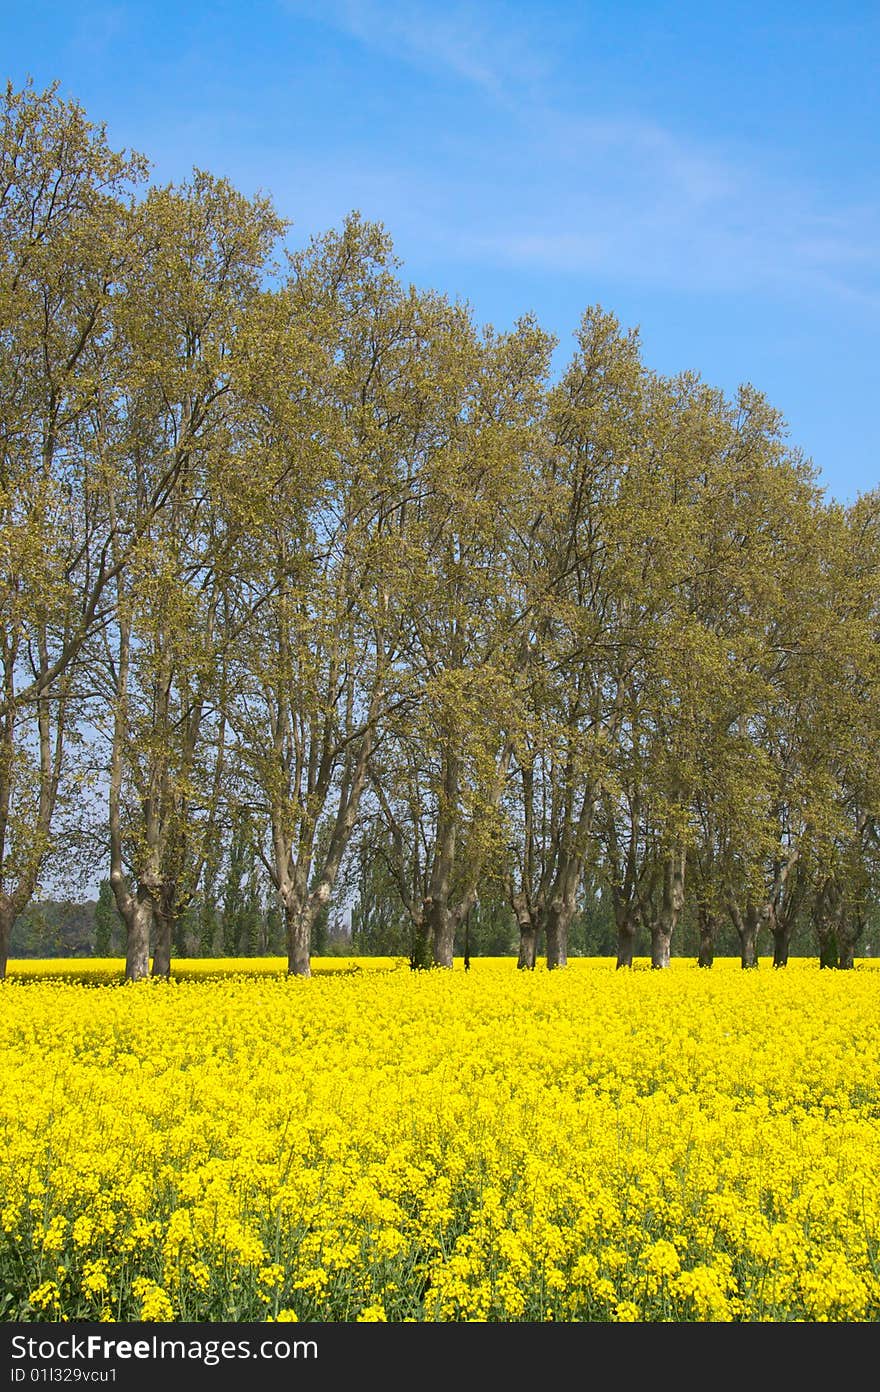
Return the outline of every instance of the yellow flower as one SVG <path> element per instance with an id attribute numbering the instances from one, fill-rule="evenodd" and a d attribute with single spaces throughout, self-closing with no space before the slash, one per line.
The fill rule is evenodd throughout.
<path id="1" fill-rule="evenodd" d="M 133 1280 L 132 1287 L 134 1295 L 140 1302 L 139 1320 L 146 1322 L 159 1322 L 172 1321 L 175 1317 L 173 1307 L 167 1293 L 162 1287 L 146 1278 L 140 1277 Z"/>
<path id="2" fill-rule="evenodd" d="M 614 1317 L 617 1322 L 640 1322 L 641 1316 L 638 1308 L 632 1301 L 622 1301 L 615 1306 Z"/>
<path id="3" fill-rule="evenodd" d="M 83 1214 L 76 1219 L 72 1227 L 72 1236 L 74 1244 L 77 1248 L 82 1249 L 89 1246 L 95 1232 L 95 1222 L 87 1215 Z"/>
<path id="4" fill-rule="evenodd" d="M 0 1011 L 0 1225 L 19 1256 L 34 1318 L 77 1319 L 86 1301 L 97 1318 L 257 1322 L 293 1291 L 303 1321 L 355 1320 L 371 1310 L 415 1320 L 673 1319 L 818 1321 L 880 1319 L 876 1098 L 880 1093 L 880 961 L 834 975 L 798 959 L 783 973 L 742 973 L 735 961 L 719 960 L 710 973 L 675 960 L 669 972 L 615 973 L 613 960 L 573 960 L 565 973 L 517 973 L 512 961 L 477 958 L 469 973 L 414 973 L 368 958 L 356 974 L 318 961 L 311 981 L 289 982 L 279 960 L 179 962 L 173 989 L 121 990 L 114 962 L 13 963 Z M 541 1058 L 541 1069 L 522 1069 L 522 1057 Z"/>
<path id="5" fill-rule="evenodd" d="M 106 1293 L 109 1288 L 106 1266 L 104 1259 L 85 1263 L 81 1283 L 82 1290 L 89 1294 L 99 1294 Z"/>
<path id="6" fill-rule="evenodd" d="M 677 1250 L 673 1244 L 665 1239 L 660 1239 L 644 1249 L 641 1256 L 642 1264 L 650 1279 L 655 1282 L 674 1276 L 680 1269 L 680 1262 Z"/>
<path id="7" fill-rule="evenodd" d="M 387 1322 L 387 1315 L 383 1304 L 379 1303 L 374 1303 L 363 1308 L 357 1318 L 357 1322 Z"/>
<path id="8" fill-rule="evenodd" d="M 44 1311 L 57 1311 L 60 1307 L 60 1291 L 56 1282 L 46 1281 L 29 1294 L 29 1302 L 34 1308 Z"/>
<path id="9" fill-rule="evenodd" d="M 63 1250 L 69 1225 L 67 1216 L 59 1213 L 53 1217 L 42 1239 L 42 1249 L 44 1253 L 57 1253 Z"/>

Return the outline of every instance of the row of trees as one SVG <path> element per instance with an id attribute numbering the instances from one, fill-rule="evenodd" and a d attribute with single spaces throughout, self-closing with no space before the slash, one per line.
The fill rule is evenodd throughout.
<path id="1" fill-rule="evenodd" d="M 281 254 L 284 225 L 270 204 L 200 170 L 183 186 L 149 185 L 144 160 L 116 152 L 75 102 L 9 85 L 0 119 L 0 961 L 5 969 L 10 930 L 44 878 L 99 847 L 126 934 L 128 979 L 167 974 L 181 917 L 197 899 L 211 904 L 237 856 L 241 882 L 267 877 L 283 915 L 290 972 L 307 974 L 316 921 L 352 882 L 361 915 L 373 882 L 392 886 L 416 966 L 451 965 L 456 938 L 474 905 L 505 904 L 517 923 L 520 966 L 565 964 L 572 921 L 598 886 L 612 902 L 619 964 L 630 964 L 640 931 L 663 967 L 686 902 L 699 923 L 701 963 L 710 964 L 722 919 L 735 925 L 744 965 L 755 964 L 762 927 L 784 966 L 797 922 L 813 923 L 824 965 L 849 965 L 877 890 L 878 496 L 826 504 L 808 464 L 788 443 L 780 417 L 751 386 L 729 399 L 691 373 L 666 379 L 643 365 L 638 337 L 598 307 L 584 313 L 573 358 L 555 381 L 549 371 L 553 342 L 530 317 L 505 334 L 478 328 L 466 306 L 401 283 L 386 233 L 356 216 L 296 254 Z"/>
<path id="2" fill-rule="evenodd" d="M 250 958 L 282 955 L 286 948 L 283 916 L 271 887 L 260 887 L 253 860 L 244 879 L 239 881 L 231 859 L 217 901 L 208 901 L 201 889 L 176 919 L 172 947 L 174 958 Z M 126 932 L 108 879 L 103 881 L 97 898 L 78 902 L 36 898 L 16 921 L 11 935 L 11 958 L 122 957 L 126 956 Z M 412 925 L 392 881 L 373 860 L 351 903 L 341 903 L 342 894 L 314 921 L 311 942 L 311 956 L 408 958 L 412 952 Z M 516 956 L 520 934 L 511 907 L 497 888 L 485 884 L 455 937 L 454 954 L 467 965 L 476 957 Z M 611 892 L 605 884 L 593 894 L 587 888 L 569 927 L 569 957 L 613 957 L 618 946 Z M 699 928 L 694 903 L 686 900 L 672 945 L 673 956 L 695 958 L 699 951 Z M 712 950 L 723 957 L 737 956 L 741 947 L 730 916 L 720 917 Z M 868 958 L 875 953 L 877 914 L 867 924 L 861 950 Z M 792 953 L 803 955 L 814 951 L 807 931 L 794 935 Z M 641 959 L 650 951 L 650 940 L 641 925 L 637 932 L 635 953 Z"/>

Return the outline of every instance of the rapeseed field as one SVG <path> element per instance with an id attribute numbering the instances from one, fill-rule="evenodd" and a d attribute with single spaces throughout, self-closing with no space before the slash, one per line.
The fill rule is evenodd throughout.
<path id="1" fill-rule="evenodd" d="M 469 971 L 411 973 L 403 961 L 318 960 L 311 980 L 286 978 L 278 961 L 180 963 L 171 982 L 123 986 L 119 962 L 14 964 L 0 991 L 0 1296 L 3 1320 L 314 1321 L 874 1321 L 880 1316 L 880 972 L 869 962 L 850 972 L 821 971 L 810 961 L 745 973 L 728 960 L 705 972 L 679 960 L 666 972 L 615 972 L 610 961 L 576 961 L 558 972 L 517 973 L 513 961 L 477 959 Z"/>

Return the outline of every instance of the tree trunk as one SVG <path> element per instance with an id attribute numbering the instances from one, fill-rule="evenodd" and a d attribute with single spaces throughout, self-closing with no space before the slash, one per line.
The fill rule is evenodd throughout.
<path id="1" fill-rule="evenodd" d="M 519 927 L 520 934 L 517 967 L 521 970 L 534 970 L 536 966 L 538 937 L 537 926 L 530 920 L 521 921 Z"/>
<path id="2" fill-rule="evenodd" d="M 423 913 L 419 919 L 414 922 L 410 960 L 410 966 L 412 970 L 428 970 L 432 965 L 432 937 L 430 927 Z"/>
<path id="3" fill-rule="evenodd" d="M 289 975 L 311 977 L 310 956 L 312 923 L 316 913 L 316 906 L 308 902 L 301 904 L 285 901 L 284 908 L 287 942 L 288 963 L 287 970 Z"/>
<path id="4" fill-rule="evenodd" d="M 127 942 L 125 976 L 126 982 L 135 982 L 147 979 L 149 975 L 151 934 L 154 920 L 154 901 L 151 893 L 141 887 L 136 894 L 128 897 L 125 908 L 121 908 L 127 929 Z"/>
<path id="5" fill-rule="evenodd" d="M 16 915 L 14 908 L 11 904 L 0 904 L 0 981 L 6 977 L 10 941 Z"/>
<path id="6" fill-rule="evenodd" d="M 664 867 L 662 897 L 659 912 L 651 924 L 651 959 L 652 969 L 664 969 L 670 967 L 671 939 L 682 909 L 684 900 L 685 853 L 681 850 L 669 855 Z"/>
<path id="7" fill-rule="evenodd" d="M 837 969 L 840 964 L 839 934 L 841 926 L 840 896 L 838 888 L 833 879 L 827 879 L 817 893 L 813 908 L 813 919 L 817 940 L 820 969 Z"/>
<path id="8" fill-rule="evenodd" d="M 792 927 L 790 923 L 781 922 L 777 919 L 773 925 L 773 968 L 782 968 L 788 966 L 791 939 L 792 935 Z"/>
<path id="9" fill-rule="evenodd" d="M 565 899 L 552 901 L 545 911 L 543 924 L 545 936 L 547 969 L 551 970 L 567 965 L 567 946 L 569 929 L 574 913 L 574 904 Z"/>
<path id="10" fill-rule="evenodd" d="M 859 914 L 846 914 L 841 912 L 838 922 L 838 947 L 839 953 L 838 968 L 844 970 L 854 969 L 855 946 L 861 936 L 864 926 L 864 921 Z"/>
<path id="11" fill-rule="evenodd" d="M 635 951 L 638 922 L 637 916 L 630 912 L 625 912 L 617 921 L 617 956 L 616 969 L 632 968 Z"/>
<path id="12" fill-rule="evenodd" d="M 699 946 L 698 951 L 698 967 L 703 968 L 712 968 L 714 960 L 714 944 L 717 928 L 717 916 L 701 907 L 698 910 Z"/>
<path id="13" fill-rule="evenodd" d="M 657 919 L 651 926 L 651 963 L 652 969 L 664 969 L 670 966 L 671 941 L 672 931 L 670 926 L 664 923 L 662 919 Z"/>
<path id="14" fill-rule="evenodd" d="M 741 968 L 746 969 L 753 969 L 758 967 L 758 935 L 762 922 L 766 923 L 771 921 L 771 905 L 765 904 L 759 906 L 749 903 L 743 915 L 736 903 L 732 901 L 727 905 L 740 942 L 741 958 Z"/>
<path id="15" fill-rule="evenodd" d="M 453 868 L 455 864 L 458 828 L 454 813 L 458 795 L 459 759 L 453 749 L 447 745 L 443 756 L 445 801 L 438 820 L 428 891 L 424 902 L 423 913 L 431 944 L 431 958 L 433 965 L 448 968 L 453 966 L 455 920 L 450 911 L 451 883 Z"/>
<path id="16" fill-rule="evenodd" d="M 816 925 L 819 949 L 819 963 L 821 969 L 836 969 L 839 965 L 839 956 L 836 931 L 832 922 L 824 921 Z"/>
<path id="17" fill-rule="evenodd" d="M 434 966 L 449 969 L 453 967 L 456 935 L 476 899 L 476 892 L 473 885 L 465 895 L 451 905 L 446 890 L 446 880 L 441 884 L 435 882 L 435 890 L 426 897 L 423 908 L 423 916 L 431 947 L 431 961 Z"/>
<path id="18" fill-rule="evenodd" d="M 152 977 L 169 979 L 171 970 L 172 942 L 174 923 L 174 896 L 164 885 L 159 893 L 154 913 Z"/>
<path id="19" fill-rule="evenodd" d="M 748 905 L 742 924 L 742 928 L 740 932 L 741 958 L 741 969 L 753 969 L 758 967 L 758 935 L 762 917 L 766 916 L 754 905 Z"/>
<path id="20" fill-rule="evenodd" d="M 508 895 L 516 920 L 519 932 L 519 944 L 517 966 L 518 970 L 534 970 L 536 966 L 538 943 L 538 928 L 537 915 L 530 906 L 524 891 L 513 893 L 508 885 Z"/>
<path id="21" fill-rule="evenodd" d="M 453 968 L 456 917 L 445 905 L 432 906 L 430 919 L 433 965 L 448 969 Z"/>

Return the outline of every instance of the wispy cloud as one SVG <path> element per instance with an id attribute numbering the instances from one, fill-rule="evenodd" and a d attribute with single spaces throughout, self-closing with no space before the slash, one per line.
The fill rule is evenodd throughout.
<path id="1" fill-rule="evenodd" d="M 477 144 L 490 140 L 492 153 L 474 164 L 472 149 L 454 173 L 393 153 L 381 177 L 387 195 L 396 178 L 406 195 L 387 205 L 386 220 L 391 230 L 445 249 L 447 257 L 569 274 L 602 274 L 660 286 L 694 290 L 815 292 L 869 305 L 880 303 L 880 208 L 874 205 L 826 208 L 820 185 L 790 177 L 771 149 L 736 147 L 688 136 L 657 121 L 618 112 L 587 114 L 566 95 L 558 35 L 536 35 L 533 18 L 514 6 L 454 4 L 443 8 L 416 0 L 285 0 L 288 9 L 308 15 L 396 62 L 444 73 L 470 86 L 495 113 L 490 134 L 484 121 Z"/>
<path id="2" fill-rule="evenodd" d="M 530 161 L 559 194 L 542 205 L 534 196 L 518 209 L 511 206 L 506 223 L 476 238 L 484 253 L 563 272 L 600 271 L 681 287 L 814 289 L 875 306 L 880 300 L 880 208 L 864 204 L 829 209 L 816 188 L 784 178 L 745 152 L 730 153 L 694 144 L 650 123 L 621 120 L 569 122 L 557 112 L 546 111 L 531 123 L 536 142 Z"/>
<path id="3" fill-rule="evenodd" d="M 370 48 L 399 61 L 424 69 L 445 72 L 501 100 L 515 88 L 540 83 L 551 71 L 550 59 L 544 55 L 540 32 L 532 25 L 528 25 L 516 7 L 484 4 L 479 7 L 456 0 L 443 6 L 408 0 L 285 0 L 285 9 L 314 18 Z"/>

